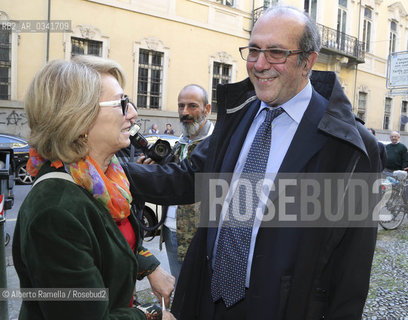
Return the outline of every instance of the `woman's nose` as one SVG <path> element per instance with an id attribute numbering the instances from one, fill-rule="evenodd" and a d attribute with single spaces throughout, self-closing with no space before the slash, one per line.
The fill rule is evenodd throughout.
<path id="1" fill-rule="evenodd" d="M 132 105 L 134 104 L 129 102 L 128 111 L 126 117 L 126 119 L 131 120 L 136 120 L 138 116 L 137 110 L 136 106 Z"/>

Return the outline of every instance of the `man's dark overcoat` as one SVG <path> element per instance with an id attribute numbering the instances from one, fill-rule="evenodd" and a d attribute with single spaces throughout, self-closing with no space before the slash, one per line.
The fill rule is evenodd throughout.
<path id="1" fill-rule="evenodd" d="M 250 286 L 246 294 L 245 319 L 301 320 L 334 319 L 360 319 L 368 290 L 371 265 L 375 246 L 376 227 L 352 227 L 351 226 L 315 228 L 299 228 L 295 227 L 277 228 L 261 227 L 257 236 L 251 271 Z M 358 173 L 374 173 L 380 170 L 378 146 L 373 136 L 355 117 L 351 110 L 351 105 L 333 72 L 313 72 L 311 79 L 313 90 L 312 98 L 302 119 L 280 168 L 279 173 L 346 173 L 350 177 Z M 194 173 L 201 172 L 213 173 L 233 171 L 246 135 L 260 105 L 250 81 L 247 79 L 239 83 L 219 86 L 217 90 L 218 112 L 217 121 L 213 135 L 197 147 L 190 161 L 178 166 L 171 164 L 163 167 L 129 165 L 126 170 L 132 185 L 132 193 L 137 197 L 142 196 L 148 201 L 163 204 L 188 203 L 194 200 Z M 183 265 L 172 309 L 178 320 L 212 320 L 214 305 L 211 299 L 210 287 L 212 252 L 217 228 L 199 228 L 191 244 Z M 202 194 L 202 215 L 209 212 L 208 198 Z"/>

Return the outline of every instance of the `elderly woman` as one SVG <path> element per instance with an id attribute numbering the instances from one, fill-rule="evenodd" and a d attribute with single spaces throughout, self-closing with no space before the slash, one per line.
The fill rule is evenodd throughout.
<path id="1" fill-rule="evenodd" d="M 71 301 L 67 298 L 62 301 L 51 301 L 47 299 L 23 300 L 19 319 L 157 319 L 144 308 L 132 308 L 132 298 L 136 280 L 147 276 L 156 295 L 168 305 L 174 285 L 174 278 L 164 271 L 150 252 L 141 246 L 141 239 L 137 222 L 130 210 L 131 197 L 128 180 L 115 155 L 117 151 L 130 145 L 129 130 L 138 114 L 123 91 L 125 80 L 121 67 L 112 61 L 90 56 L 79 56 L 70 61 L 52 61 L 40 70 L 31 84 L 26 99 L 25 107 L 31 131 L 29 141 L 32 148 L 28 167 L 38 179 L 22 205 L 19 214 L 14 235 L 13 256 L 21 288 L 108 288 L 106 299 L 97 299 L 85 291 L 82 301 Z M 174 319 L 170 312 L 163 311 L 162 319 Z"/>

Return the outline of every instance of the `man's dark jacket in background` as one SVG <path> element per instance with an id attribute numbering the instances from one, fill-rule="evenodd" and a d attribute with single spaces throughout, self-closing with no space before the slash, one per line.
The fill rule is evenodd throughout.
<path id="1" fill-rule="evenodd" d="M 407 148 L 403 143 L 399 142 L 395 144 L 390 143 L 386 145 L 385 149 L 387 154 L 386 169 L 393 170 L 391 171 L 398 170 L 403 170 L 408 167 L 408 157 Z"/>

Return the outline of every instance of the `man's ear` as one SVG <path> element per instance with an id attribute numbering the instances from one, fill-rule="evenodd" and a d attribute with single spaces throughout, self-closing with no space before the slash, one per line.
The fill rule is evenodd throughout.
<path id="1" fill-rule="evenodd" d="M 210 114 L 211 110 L 211 104 L 207 104 L 205 107 L 206 116 Z"/>
<path id="2" fill-rule="evenodd" d="M 314 51 L 310 53 L 306 61 L 305 60 L 304 71 L 303 75 L 306 76 L 308 75 L 310 71 L 313 67 L 316 62 L 318 57 L 318 53 Z"/>

